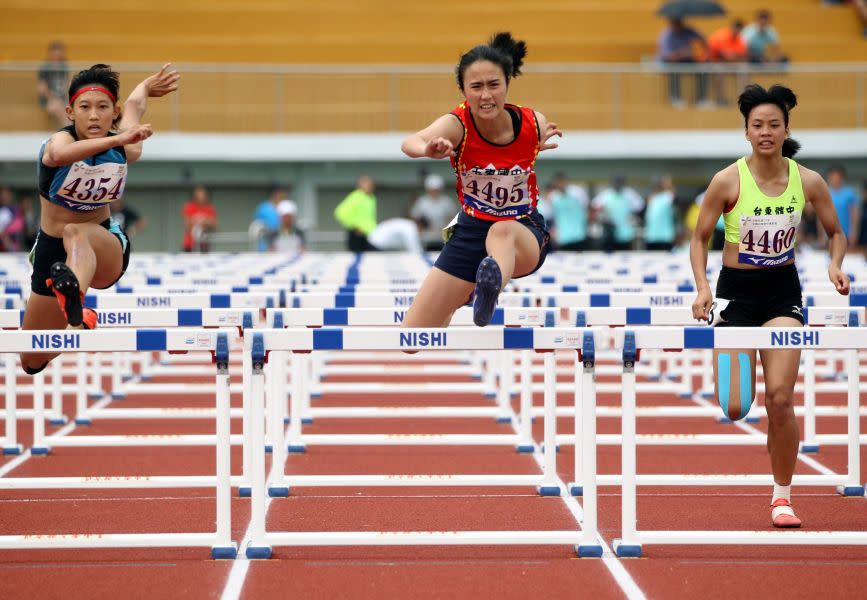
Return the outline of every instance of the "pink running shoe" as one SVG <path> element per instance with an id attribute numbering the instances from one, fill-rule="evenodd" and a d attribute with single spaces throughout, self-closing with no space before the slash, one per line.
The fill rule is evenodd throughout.
<path id="1" fill-rule="evenodd" d="M 795 514 L 792 508 L 790 501 L 784 498 L 778 498 L 771 503 L 772 513 L 772 522 L 774 527 L 779 528 L 799 528 L 802 522 Z"/>

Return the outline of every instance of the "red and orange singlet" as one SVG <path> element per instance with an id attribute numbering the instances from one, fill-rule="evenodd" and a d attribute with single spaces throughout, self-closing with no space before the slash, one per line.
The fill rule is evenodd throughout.
<path id="1" fill-rule="evenodd" d="M 539 130 L 534 111 L 530 108 L 507 104 L 505 108 L 514 110 L 521 117 L 517 136 L 511 143 L 503 145 L 491 143 L 483 138 L 476 127 L 468 105 L 463 103 L 450 113 L 459 118 L 464 128 L 464 138 L 451 162 L 457 176 L 457 193 L 463 211 L 470 216 L 487 220 L 511 220 L 519 218 L 533 211 L 537 203 L 538 193 L 534 164 L 539 151 Z"/>

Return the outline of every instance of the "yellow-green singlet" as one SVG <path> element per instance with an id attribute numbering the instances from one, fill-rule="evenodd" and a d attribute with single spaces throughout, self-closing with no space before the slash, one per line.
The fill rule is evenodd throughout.
<path id="1" fill-rule="evenodd" d="M 783 193 L 775 197 L 766 196 L 758 187 L 749 169 L 745 158 L 740 158 L 737 162 L 740 184 L 738 200 L 732 210 L 723 213 L 725 228 L 725 241 L 739 245 L 738 263 L 756 266 L 778 266 L 793 259 L 796 234 L 806 200 L 797 163 L 788 157 L 789 170 L 788 185 Z"/>

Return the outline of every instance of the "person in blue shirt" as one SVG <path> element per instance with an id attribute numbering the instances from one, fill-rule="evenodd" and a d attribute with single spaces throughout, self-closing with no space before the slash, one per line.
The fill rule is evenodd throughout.
<path id="1" fill-rule="evenodd" d="M 857 245 L 859 237 L 860 215 L 860 204 L 857 192 L 852 186 L 846 184 L 846 172 L 842 166 L 834 166 L 827 172 L 827 180 L 832 200 L 842 228 L 849 245 Z"/>
<path id="2" fill-rule="evenodd" d="M 281 217 L 277 208 L 281 201 L 288 200 L 289 196 L 287 186 L 274 184 L 269 193 L 269 198 L 260 203 L 257 207 L 254 214 L 253 219 L 259 233 L 258 237 L 257 246 L 258 251 L 262 252 L 272 250 L 275 241 L 281 229 Z"/>
<path id="3" fill-rule="evenodd" d="M 664 175 L 655 181 L 654 190 L 648 199 L 645 214 L 645 234 L 646 250 L 656 250 L 669 251 L 673 248 L 676 234 L 675 219 L 675 198 L 673 182 L 669 175 Z"/>
<path id="4" fill-rule="evenodd" d="M 556 246 L 559 251 L 579 251 L 587 249 L 588 208 L 589 204 L 588 194 L 583 187 L 576 185 L 567 185 L 566 176 L 557 173 L 549 186 L 548 198 L 551 203 L 553 212 L 552 221 L 554 225 L 553 234 L 556 241 Z"/>

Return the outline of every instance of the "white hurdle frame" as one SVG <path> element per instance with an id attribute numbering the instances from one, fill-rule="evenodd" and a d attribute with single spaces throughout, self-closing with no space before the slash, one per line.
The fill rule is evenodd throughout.
<path id="1" fill-rule="evenodd" d="M 216 531 L 200 533 L 92 534 L 29 534 L 0 536 L 0 549 L 114 548 L 143 547 L 210 547 L 212 558 L 236 558 L 237 546 L 231 539 L 231 492 L 230 431 L 228 373 L 229 345 L 227 331 L 196 329 L 154 330 L 137 330 L 46 331 L 42 330 L 14 331 L 0 331 L 0 346 L 14 352 L 73 352 L 81 356 L 88 352 L 98 352 L 171 350 L 181 352 L 204 351 L 213 353 L 216 366 L 216 435 L 210 437 L 216 453 L 216 476 L 143 476 L 0 478 L 0 489 L 12 490 L 29 489 L 89 489 L 215 487 L 216 497 Z M 45 440 L 55 442 L 63 438 L 51 437 Z M 112 436 L 117 437 L 163 437 L 159 436 Z"/>
<path id="2" fill-rule="evenodd" d="M 772 544 L 867 545 L 867 532 L 799 531 L 774 532 L 766 531 L 638 531 L 637 526 L 637 485 L 667 485 L 649 476 L 636 475 L 635 410 L 635 366 L 642 348 L 673 348 L 734 349 L 747 347 L 761 349 L 797 348 L 845 349 L 850 361 L 857 361 L 858 350 L 867 348 L 867 328 L 827 328 L 810 331 L 799 328 L 664 328 L 650 327 L 622 331 L 619 345 L 623 348 L 622 487 L 622 532 L 620 540 L 615 540 L 614 547 L 618 556 L 641 556 L 642 544 Z M 843 478 L 819 475 L 793 477 L 793 484 L 800 485 L 807 483 L 838 483 L 842 495 L 864 496 L 864 488 L 860 483 L 858 370 L 849 381 L 847 425 L 849 439 L 848 452 L 848 473 Z M 706 485 L 744 485 L 743 476 L 730 476 Z M 769 487 L 772 482 L 771 476 L 761 476 Z M 816 333 L 806 341 L 804 333 Z"/>
<path id="3" fill-rule="evenodd" d="M 251 420 L 252 490 L 251 541 L 245 552 L 248 558 L 267 558 L 271 556 L 271 546 L 394 545 L 574 544 L 579 556 L 601 556 L 602 548 L 597 539 L 595 511 L 589 520 L 586 515 L 583 530 L 555 531 L 345 532 L 267 532 L 265 525 L 266 477 L 264 455 L 264 365 L 269 352 L 306 352 L 320 350 L 430 350 L 430 346 L 420 346 L 412 336 L 420 333 L 448 335 L 438 349 L 488 350 L 525 349 L 545 352 L 546 374 L 554 375 L 554 349 L 579 349 L 583 340 L 581 330 L 572 330 L 489 327 L 485 329 L 458 327 L 434 330 L 359 327 L 343 329 L 291 330 L 259 330 L 244 338 L 245 352 L 251 355 L 251 379 L 253 415 Z M 493 483 L 494 476 L 464 475 L 419 475 L 407 476 L 370 475 L 366 476 L 287 476 L 286 480 L 293 485 L 353 485 L 376 486 L 484 485 Z M 544 401 L 549 410 L 545 423 L 545 473 L 541 476 L 496 476 L 498 485 L 540 485 L 540 493 L 546 495 L 546 487 L 560 490 L 556 483 L 556 461 L 554 403 L 553 385 L 548 384 Z M 595 510 L 595 488 L 588 487 L 585 492 Z M 412 436 L 418 444 L 429 444 L 432 436 Z M 459 436 L 451 436 L 457 444 Z"/>

